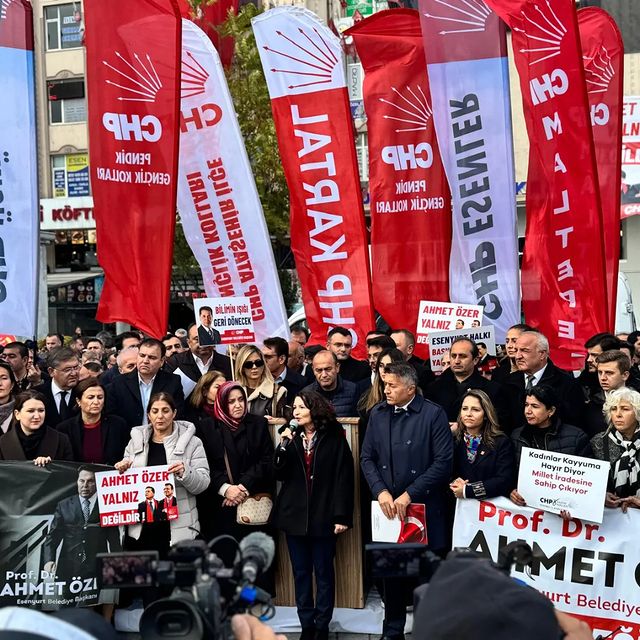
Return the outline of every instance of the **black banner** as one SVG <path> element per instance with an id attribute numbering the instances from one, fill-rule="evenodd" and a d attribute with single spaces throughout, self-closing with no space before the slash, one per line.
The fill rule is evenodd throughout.
<path id="1" fill-rule="evenodd" d="M 100 528 L 95 477 L 95 471 L 107 471 L 110 467 L 54 462 L 41 469 L 30 462 L 1 462 L 0 467 L 0 595 L 0 606 L 18 605 L 48 610 L 69 606 L 86 606 L 98 603 L 96 553 L 121 551 L 120 529 L 114 527 Z"/>

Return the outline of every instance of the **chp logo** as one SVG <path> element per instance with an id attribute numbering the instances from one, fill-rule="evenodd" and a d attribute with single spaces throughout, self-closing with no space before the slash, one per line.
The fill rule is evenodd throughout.
<path id="1" fill-rule="evenodd" d="M 7 11 L 11 4 L 12 4 L 16 1 L 14 0 L 1 0 L 0 3 L 0 20 L 3 20 L 7 18 Z"/>
<path id="2" fill-rule="evenodd" d="M 442 30 L 438 32 L 441 35 L 462 34 L 478 32 L 485 32 L 487 20 L 491 15 L 491 11 L 487 6 L 483 0 L 449 0 L 448 2 L 444 0 L 432 0 L 435 4 L 440 5 L 442 14 L 437 15 L 430 13 L 424 13 L 425 17 L 442 23 Z"/>
<path id="3" fill-rule="evenodd" d="M 181 99 L 180 130 L 183 135 L 190 130 L 195 131 L 215 125 L 222 120 L 223 113 L 221 108 L 213 102 L 207 102 L 189 108 L 188 103 L 193 102 L 192 98 L 197 98 L 207 93 L 207 82 L 210 77 L 209 73 L 190 51 L 183 51 L 181 77 Z"/>
<path id="4" fill-rule="evenodd" d="M 550 498 L 540 497 L 540 504 L 549 507 L 568 510 L 572 507 L 572 503 L 568 501 L 557 498 Z"/>
<path id="5" fill-rule="evenodd" d="M 157 95 L 163 86 L 150 55 L 146 54 L 142 57 L 134 51 L 132 63 L 118 52 L 114 52 L 118 60 L 116 67 L 106 60 L 101 61 L 112 73 L 113 79 L 106 79 L 105 83 L 117 89 L 118 93 L 116 99 L 121 102 L 148 103 L 155 103 Z M 159 119 L 150 113 L 145 115 L 107 112 L 102 116 L 102 123 L 106 130 L 112 133 L 115 139 L 120 141 L 157 142 L 162 137 L 162 126 Z"/>
<path id="6" fill-rule="evenodd" d="M 521 11 L 520 21 L 521 27 L 512 26 L 513 31 L 522 34 L 530 48 L 521 48 L 519 52 L 531 54 L 531 66 L 560 55 L 563 39 L 567 33 L 567 29 L 553 10 L 549 0 L 545 1 L 542 7 L 537 3 L 530 2 L 525 9 Z"/>

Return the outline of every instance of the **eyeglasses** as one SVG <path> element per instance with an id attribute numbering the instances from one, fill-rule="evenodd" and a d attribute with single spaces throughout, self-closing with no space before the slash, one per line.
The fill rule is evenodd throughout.
<path id="1" fill-rule="evenodd" d="M 243 365 L 243 369 L 245 369 L 260 368 L 264 366 L 264 361 L 261 359 L 257 360 L 249 361 L 245 361 Z"/>
<path id="2" fill-rule="evenodd" d="M 69 374 L 73 372 L 77 372 L 80 371 L 81 367 L 80 365 L 75 365 L 77 366 L 71 366 L 64 369 L 57 369 L 55 370 L 59 371 L 64 374 Z"/>

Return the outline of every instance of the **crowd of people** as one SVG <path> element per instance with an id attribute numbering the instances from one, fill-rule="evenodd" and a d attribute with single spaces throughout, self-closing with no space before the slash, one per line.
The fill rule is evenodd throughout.
<path id="1" fill-rule="evenodd" d="M 201 536 L 208 540 L 223 533 L 238 539 L 257 528 L 269 533 L 284 532 L 291 563 L 303 640 L 326 640 L 334 604 L 334 561 L 338 537 L 354 525 L 354 459 L 339 418 L 358 418 L 364 541 L 368 541 L 367 504 L 376 499 L 386 517 L 403 519 L 411 503 L 425 504 L 429 547 L 440 555 L 450 549 L 455 501 L 505 496 L 522 507 L 528 498 L 518 491 L 517 474 L 522 447 L 596 458 L 611 462 L 606 508 L 640 508 L 640 332 L 624 335 L 599 334 L 588 340 L 584 370 L 577 376 L 559 369 L 550 359 L 547 338 L 524 323 L 509 328 L 502 354 L 488 354 L 486 347 L 464 337 L 456 338 L 449 349 L 445 370 L 437 375 L 415 352 L 415 337 L 409 330 L 373 331 L 366 336 L 367 361 L 352 357 L 353 333 L 342 327 L 331 328 L 324 344 L 308 346 L 309 333 L 303 326 L 293 328 L 289 341 L 275 336 L 258 345 L 234 345 L 226 356 L 204 341 L 195 324 L 157 341 L 130 330 L 115 337 L 105 332 L 91 339 L 75 335 L 67 346 L 57 334 L 48 335 L 40 352 L 35 345 L 15 341 L 4 346 L 0 364 L 0 460 L 33 460 L 37 466 L 60 460 L 110 465 L 121 471 L 134 467 L 168 465 L 175 477 L 178 518 L 154 517 L 154 498 L 141 511 L 141 523 L 125 528 L 124 549 L 154 549 L 165 558 L 171 544 Z M 402 640 L 411 590 L 405 582 L 389 579 L 377 585 L 385 602 L 383 638 Z M 274 437 L 269 422 L 283 417 L 286 425 Z M 266 588 L 273 589 L 273 574 L 262 576 Z"/>

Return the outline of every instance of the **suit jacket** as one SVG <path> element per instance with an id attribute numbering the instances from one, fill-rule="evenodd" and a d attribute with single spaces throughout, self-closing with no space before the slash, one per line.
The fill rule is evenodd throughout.
<path id="1" fill-rule="evenodd" d="M 51 385 L 51 378 L 45 382 L 35 387 L 34 390 L 43 394 L 45 398 L 45 419 L 47 424 L 52 427 L 56 427 L 63 420 L 57 408 Z M 74 389 L 71 389 L 70 396 L 66 399 L 71 415 L 75 415 L 78 411 Z"/>
<path id="2" fill-rule="evenodd" d="M 213 334 L 213 339 L 204 326 L 200 325 L 198 328 L 198 332 L 199 344 L 203 346 L 210 346 L 220 344 L 221 340 L 221 336 L 219 332 L 215 328 L 211 327 L 211 330 Z"/>
<path id="3" fill-rule="evenodd" d="M 476 370 L 460 384 L 451 369 L 447 369 L 432 383 L 428 387 L 424 396 L 443 407 L 450 422 L 456 421 L 459 414 L 463 398 L 468 389 L 478 389 L 487 393 L 497 411 L 500 427 L 505 430 L 511 431 L 513 427 L 508 400 L 502 386 L 485 378 Z"/>
<path id="4" fill-rule="evenodd" d="M 424 503 L 426 507 L 427 530 L 429 546 L 438 551 L 446 546 L 448 537 L 446 513 L 446 499 L 452 469 L 453 451 L 453 440 L 446 415 L 442 408 L 420 396 L 415 396 L 409 406 L 406 414 L 394 415 L 394 407 L 386 403 L 381 403 L 372 409 L 361 452 L 361 466 L 374 500 L 385 489 L 395 498 L 407 491 L 413 503 Z"/>
<path id="5" fill-rule="evenodd" d="M 187 377 L 196 382 L 201 378 L 202 374 L 196 363 L 192 351 L 188 350 L 184 352 L 175 354 L 167 360 L 166 367 L 166 372 L 174 372 L 178 367 Z M 221 371 L 229 381 L 232 379 L 230 361 L 228 357 L 214 351 L 212 360 L 207 371 Z"/>
<path id="6" fill-rule="evenodd" d="M 124 419 L 116 415 L 102 415 L 100 426 L 104 464 L 113 465 L 123 458 L 125 448 L 129 440 L 130 430 Z M 69 438 L 73 452 L 73 460 L 77 462 L 83 462 L 83 451 L 84 427 L 81 414 L 59 424 L 56 429 Z"/>
<path id="7" fill-rule="evenodd" d="M 166 515 L 162 508 L 160 501 L 154 498 L 153 501 L 153 523 L 158 522 L 166 519 Z M 147 523 L 147 502 L 146 500 L 138 504 L 138 508 L 139 520 L 140 523 Z"/>
<path id="8" fill-rule="evenodd" d="M 363 380 L 369 380 L 371 373 L 371 369 L 367 361 L 357 360 L 350 356 L 347 360 L 340 361 L 340 369 L 339 373 L 342 378 L 351 382 L 357 383 Z"/>
<path id="9" fill-rule="evenodd" d="M 295 397 L 307 384 L 305 378 L 299 374 L 287 367 L 285 378 L 280 382 L 278 384 L 286 389 L 287 393 L 286 398 L 286 403 L 290 405 L 293 401 Z"/>
<path id="10" fill-rule="evenodd" d="M 48 456 L 57 461 L 74 461 L 71 445 L 67 436 L 52 428 L 43 425 L 40 429 L 46 429 L 45 435 L 36 453 L 35 457 Z M 17 426 L 0 437 L 0 460 L 27 460 L 16 430 L 21 427 Z"/>
<path id="11" fill-rule="evenodd" d="M 43 563 L 56 561 L 56 555 L 61 542 L 62 546 L 59 555 L 56 572 L 58 579 L 70 581 L 74 576 L 85 577 L 95 576 L 95 555 L 99 553 L 121 551 L 121 546 L 118 526 L 101 528 L 99 524 L 99 508 L 96 500 L 86 525 L 78 494 L 76 494 L 62 500 L 57 504 L 51 524 L 43 546 Z"/>
<path id="12" fill-rule="evenodd" d="M 106 414 L 113 414 L 122 417 L 129 428 L 142 425 L 146 407 L 143 409 L 139 386 L 138 371 L 134 371 L 117 377 L 111 386 L 107 395 L 107 401 Z M 163 391 L 170 394 L 174 399 L 177 410 L 177 419 L 182 418 L 184 398 L 180 377 L 171 373 L 160 370 L 156 375 L 153 383 L 151 395 Z"/>
<path id="13" fill-rule="evenodd" d="M 585 408 L 585 398 L 581 388 L 572 375 L 563 371 L 557 367 L 549 360 L 539 383 L 551 387 L 559 398 L 558 415 L 562 422 L 582 428 L 584 424 Z M 524 417 L 525 389 L 525 373 L 518 371 L 509 375 L 505 383 L 505 389 L 510 399 L 512 423 L 516 428 L 525 423 Z"/>

